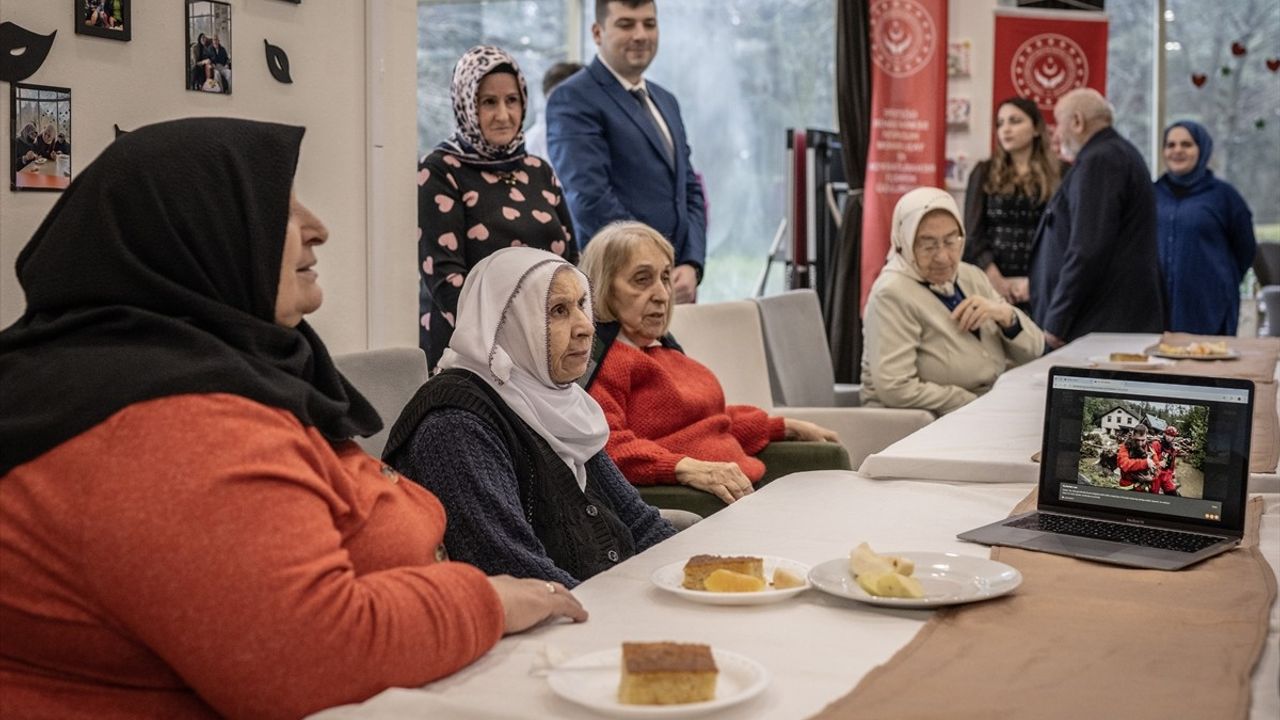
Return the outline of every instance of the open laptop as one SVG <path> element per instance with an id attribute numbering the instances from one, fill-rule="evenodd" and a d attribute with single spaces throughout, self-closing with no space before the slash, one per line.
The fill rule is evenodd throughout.
<path id="1" fill-rule="evenodd" d="M 1229 550 L 1239 543 L 1243 534 L 1255 385 L 1247 380 L 1077 368 L 1054 367 L 1049 370 L 1037 510 L 959 534 L 959 539 L 992 545 L 1010 546 L 1141 568 L 1176 570 Z"/>

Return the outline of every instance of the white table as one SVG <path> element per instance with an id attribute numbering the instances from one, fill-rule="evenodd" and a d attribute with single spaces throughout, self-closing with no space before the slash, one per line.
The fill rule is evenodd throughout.
<path id="1" fill-rule="evenodd" d="M 748 656 L 766 667 L 773 680 L 759 697 L 717 713 L 714 718 L 807 718 L 850 691 L 869 670 L 884 662 L 908 642 L 930 617 L 929 611 L 885 610 L 811 590 L 781 604 L 750 607 L 718 607 L 692 603 L 652 587 L 647 578 L 655 569 L 701 552 L 772 554 L 812 564 L 843 555 L 864 539 L 880 550 L 952 551 L 986 558 L 989 548 L 955 541 L 954 534 L 1004 516 L 1032 487 L 1026 484 L 964 485 L 919 482 L 871 481 L 848 472 L 828 471 L 791 475 L 617 567 L 582 584 L 575 592 L 592 616 L 581 625 L 558 624 L 506 639 L 479 661 L 455 675 L 420 689 L 393 689 L 360 705 L 344 706 L 312 716 L 318 720 L 413 718 L 587 718 L 596 716 L 552 694 L 544 678 L 529 675 L 545 645 L 552 644 L 570 657 L 617 646 L 624 640 L 671 640 L 701 642 Z M 1273 605 L 1264 656 L 1254 674 L 1252 719 L 1273 720 L 1280 715 L 1280 694 L 1275 681 L 1280 668 L 1280 611 Z M 1262 546 L 1272 568 L 1280 567 L 1280 496 L 1271 496 L 1263 525 Z"/>
<path id="2" fill-rule="evenodd" d="M 880 479 L 916 479 L 969 482 L 1000 483 L 1007 482 L 1036 483 L 1039 476 L 1039 466 L 1030 457 L 1041 449 L 1048 369 L 1054 365 L 1088 366 L 1090 357 L 1106 356 L 1111 352 L 1138 352 L 1160 340 L 1156 334 L 1090 334 L 1050 354 L 1003 374 L 987 394 L 865 459 L 858 471 L 865 476 Z M 1270 493 L 1280 492 L 1280 470 L 1267 473 L 1253 473 L 1250 477 L 1250 491 Z"/>

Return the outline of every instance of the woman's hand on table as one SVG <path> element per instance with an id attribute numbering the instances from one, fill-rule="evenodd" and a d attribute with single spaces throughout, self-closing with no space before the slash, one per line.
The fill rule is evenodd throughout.
<path id="1" fill-rule="evenodd" d="M 562 584 L 538 579 L 520 579 L 505 575 L 487 577 L 499 598 L 504 610 L 505 618 L 504 635 L 522 632 L 546 620 L 563 617 L 579 623 L 588 619 L 588 613 L 577 600 Z"/>
<path id="2" fill-rule="evenodd" d="M 972 296 L 966 298 L 952 311 L 951 316 L 957 323 L 962 331 L 972 331 L 977 329 L 989 319 L 997 323 L 1000 327 L 1005 328 L 1011 327 L 1016 316 L 1014 308 L 1006 302 L 993 300 L 982 296 Z"/>
<path id="3" fill-rule="evenodd" d="M 783 418 L 786 432 L 785 436 L 786 440 L 840 443 L 840 439 L 837 433 L 811 422 L 790 418 Z"/>
<path id="4" fill-rule="evenodd" d="M 736 463 L 726 462 L 701 461 L 686 456 L 675 465 L 675 473 L 677 482 L 715 495 L 728 504 L 754 491 L 751 482 Z"/>

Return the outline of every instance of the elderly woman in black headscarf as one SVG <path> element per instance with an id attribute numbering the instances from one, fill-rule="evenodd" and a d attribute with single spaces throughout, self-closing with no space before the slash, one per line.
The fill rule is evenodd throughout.
<path id="1" fill-rule="evenodd" d="M 24 316 L 0 334 L 0 384 L 5 392 L 0 420 L 0 691 L 15 717 L 298 717 L 328 706 L 358 701 L 391 686 L 417 686 L 454 672 L 486 652 L 503 635 L 557 615 L 583 620 L 586 614 L 560 584 L 487 576 L 472 566 L 445 561 L 440 550 L 446 519 L 437 499 L 362 452 L 350 438 L 377 432 L 382 423 L 368 402 L 342 377 L 303 316 L 321 305 L 314 249 L 329 237 L 324 224 L 292 195 L 302 128 L 228 119 L 186 119 L 142 128 L 118 139 L 70 185 L 18 258 L 17 272 L 28 301 Z"/>
<path id="2" fill-rule="evenodd" d="M 392 429 L 384 456 L 402 472 L 439 496 L 452 519 L 445 539 L 452 555 L 490 572 L 553 580 L 571 587 L 674 534 L 674 528 L 638 495 L 604 451 L 610 428 L 598 403 L 574 382 L 586 372 L 594 331 L 589 281 L 580 271 L 557 255 L 529 248 L 507 248 L 479 262 L 462 288 L 457 329 L 439 365 L 444 369 L 421 388 Z"/>
<path id="3" fill-rule="evenodd" d="M 465 52 L 454 68 L 451 92 L 456 130 L 419 164 L 419 202 L 420 343 L 434 369 L 454 333 L 460 290 L 469 272 L 480 260 L 501 249 L 516 245 L 544 249 L 575 263 L 579 257 L 570 215 L 557 178 L 546 160 L 526 153 L 522 128 L 529 107 L 525 79 L 515 59 L 500 48 L 479 45 Z"/>

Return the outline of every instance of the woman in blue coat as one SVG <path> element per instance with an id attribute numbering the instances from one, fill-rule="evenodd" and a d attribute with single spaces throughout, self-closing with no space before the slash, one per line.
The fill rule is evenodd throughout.
<path id="1" fill-rule="evenodd" d="M 1235 335 L 1240 305 L 1239 284 L 1253 261 L 1256 247 L 1251 211 L 1238 191 L 1228 183 L 1218 179 L 1207 166 L 1212 152 L 1212 139 L 1204 127 L 1192 121 L 1178 121 L 1164 132 L 1163 156 L 1168 170 L 1155 183 L 1160 264 L 1167 292 L 1169 315 L 1167 325 L 1169 330 L 1211 335 Z"/>

